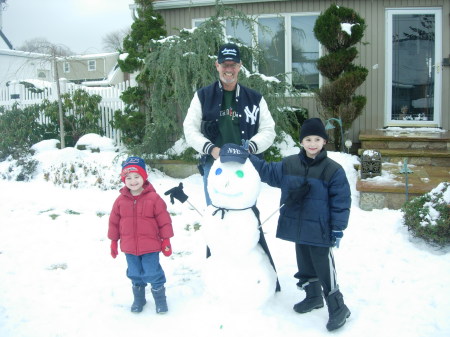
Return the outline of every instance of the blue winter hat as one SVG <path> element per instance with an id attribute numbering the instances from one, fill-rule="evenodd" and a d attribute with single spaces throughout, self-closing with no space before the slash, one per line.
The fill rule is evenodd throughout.
<path id="1" fill-rule="evenodd" d="M 246 160 L 249 156 L 249 152 L 246 150 L 241 146 L 235 144 L 229 143 L 224 145 L 223 145 L 220 150 L 219 157 L 220 155 L 220 160 L 222 163 L 229 162 L 237 162 L 241 164 L 244 164 Z"/>
<path id="2" fill-rule="evenodd" d="M 145 161 L 142 158 L 138 157 L 128 157 L 122 164 L 122 168 L 121 177 L 122 181 L 124 181 L 126 176 L 131 172 L 135 172 L 142 176 L 143 180 L 147 180 L 148 176 L 146 169 Z"/>

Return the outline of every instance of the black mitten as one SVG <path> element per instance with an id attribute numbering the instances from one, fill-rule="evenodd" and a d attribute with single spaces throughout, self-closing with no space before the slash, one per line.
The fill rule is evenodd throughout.
<path id="1" fill-rule="evenodd" d="M 180 182 L 179 186 L 172 188 L 164 193 L 166 195 L 170 195 L 170 200 L 173 205 L 174 203 L 174 199 L 176 199 L 183 203 L 188 199 L 188 197 L 183 191 L 183 184 Z"/>

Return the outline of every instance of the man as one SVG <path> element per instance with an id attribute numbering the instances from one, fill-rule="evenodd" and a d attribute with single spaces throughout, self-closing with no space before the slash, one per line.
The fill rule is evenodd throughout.
<path id="1" fill-rule="evenodd" d="M 213 161 L 219 157 L 220 148 L 226 143 L 230 143 L 248 146 L 249 153 L 260 154 L 272 145 L 275 137 L 274 122 L 265 100 L 261 94 L 238 83 L 238 75 L 241 68 L 240 50 L 236 44 L 229 43 L 220 46 L 217 59 L 215 64 L 220 80 L 198 90 L 193 97 L 184 122 L 184 132 L 187 143 L 202 155 L 201 171 L 203 171 L 204 188 L 207 206 L 211 204 L 207 189 L 207 180 Z"/>

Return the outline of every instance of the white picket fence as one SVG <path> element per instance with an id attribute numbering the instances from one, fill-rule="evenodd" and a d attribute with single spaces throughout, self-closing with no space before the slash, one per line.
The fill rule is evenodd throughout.
<path id="1" fill-rule="evenodd" d="M 111 127 L 110 122 L 113 118 L 115 110 L 119 110 L 124 111 L 124 104 L 120 97 L 121 93 L 132 85 L 129 81 L 121 83 L 112 87 L 95 87 L 95 88 L 78 85 L 71 83 L 64 79 L 60 79 L 60 86 L 61 94 L 68 93 L 72 93 L 78 89 L 82 89 L 86 91 L 90 94 L 96 94 L 102 96 L 102 101 L 98 104 L 101 111 L 101 119 L 98 124 L 102 127 L 105 136 L 114 140 L 118 146 L 121 144 L 121 138 L 120 131 Z M 26 88 L 25 85 L 15 82 L 10 82 L 8 86 L 0 87 L 0 105 L 10 110 L 14 104 L 18 103 L 20 108 L 24 108 L 36 104 L 40 104 L 45 99 L 52 101 L 57 101 L 57 94 L 56 83 L 52 83 L 51 86 L 41 87 L 45 90 L 40 93 L 35 93 Z M 48 119 L 41 113 L 40 120 L 41 123 L 49 123 Z M 70 110 L 64 113 L 71 114 Z"/>

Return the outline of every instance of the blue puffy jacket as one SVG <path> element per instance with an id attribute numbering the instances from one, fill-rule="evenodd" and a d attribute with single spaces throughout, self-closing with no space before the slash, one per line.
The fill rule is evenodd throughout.
<path id="1" fill-rule="evenodd" d="M 301 244 L 326 247 L 332 247 L 331 236 L 331 230 L 343 230 L 347 227 L 351 203 L 351 194 L 349 184 L 343 168 L 333 160 L 327 157 L 327 152 L 323 149 L 309 165 L 303 149 L 299 154 L 288 156 L 280 162 L 268 163 L 252 155 L 250 159 L 259 173 L 262 181 L 267 183 L 271 186 L 281 188 L 281 196 L 280 205 L 285 203 L 291 190 L 297 189 L 306 182 L 310 184 L 310 189 L 301 201 L 289 206 L 284 206 L 280 209 L 280 213 L 276 236 L 279 238 Z"/>

